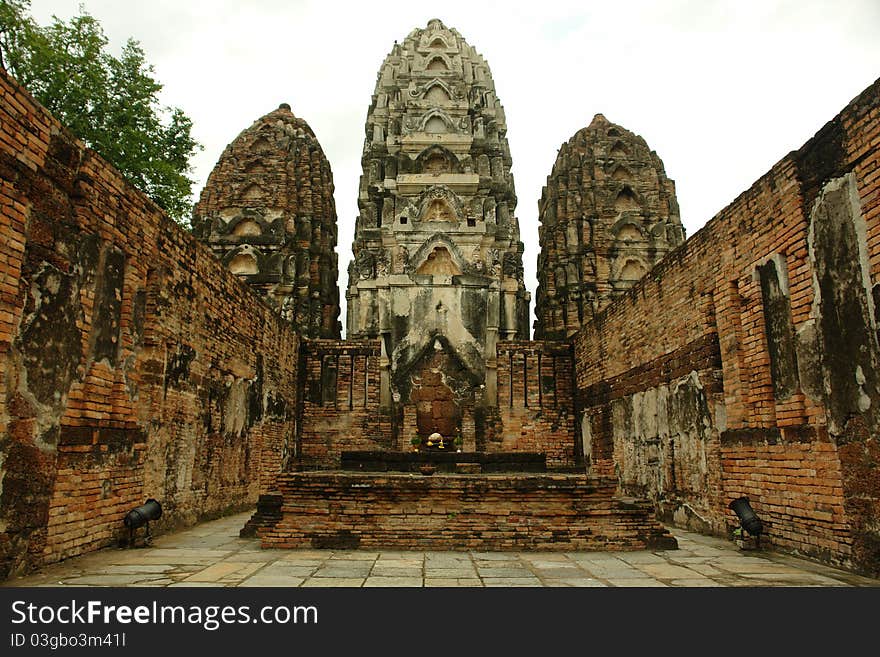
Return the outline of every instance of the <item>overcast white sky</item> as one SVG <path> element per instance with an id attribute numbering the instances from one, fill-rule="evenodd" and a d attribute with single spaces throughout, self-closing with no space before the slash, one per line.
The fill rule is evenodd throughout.
<path id="1" fill-rule="evenodd" d="M 534 297 L 538 235 L 537 202 L 560 145 L 598 113 L 644 137 L 664 162 L 668 176 L 675 180 L 682 218 L 689 236 L 791 150 L 796 149 L 880 75 L 880 0 L 562 0 L 483 2 L 473 0 L 345 2 L 280 0 L 216 1 L 157 0 L 130 2 L 115 0 L 32 0 L 32 14 L 40 24 L 75 14 L 80 4 L 101 22 L 115 52 L 129 36 L 141 42 L 163 88 L 163 102 L 180 107 L 194 120 L 194 135 L 205 147 L 193 161 L 197 196 L 224 147 L 257 118 L 285 102 L 312 126 L 333 168 L 339 224 L 340 287 L 344 293 L 357 207 L 356 199 L 366 114 L 379 66 L 395 42 L 436 16 L 455 29 L 488 60 L 508 121 L 508 135 L 519 202 L 517 210 L 525 252 L 526 282 Z"/>

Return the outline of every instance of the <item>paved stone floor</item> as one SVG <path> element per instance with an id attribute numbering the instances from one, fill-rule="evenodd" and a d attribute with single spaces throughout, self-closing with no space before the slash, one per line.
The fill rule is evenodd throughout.
<path id="1" fill-rule="evenodd" d="M 800 559 L 770 552 L 743 552 L 727 541 L 670 528 L 679 540 L 680 550 L 624 552 L 419 552 L 299 550 L 262 550 L 257 539 L 239 539 L 238 532 L 250 515 L 245 513 L 206 523 L 193 528 L 157 538 L 150 549 L 107 549 L 46 567 L 34 575 L 5 581 L 4 586 L 243 586 L 317 587 L 528 586 L 639 587 L 880 586 L 880 580 L 865 578 Z"/>

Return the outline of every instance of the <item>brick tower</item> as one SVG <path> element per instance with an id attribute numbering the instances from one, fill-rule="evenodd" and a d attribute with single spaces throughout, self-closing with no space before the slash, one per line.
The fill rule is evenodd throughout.
<path id="1" fill-rule="evenodd" d="M 256 290 L 303 335 L 314 338 L 340 338 L 339 320 L 338 264 L 335 249 L 337 238 L 337 220 L 333 195 L 334 188 L 331 168 L 312 130 L 304 120 L 295 116 L 287 103 L 262 117 L 240 134 L 224 151 L 208 179 L 193 213 L 193 233 L 210 246 L 220 260 Z"/>
<path id="2" fill-rule="evenodd" d="M 563 340 L 571 336 L 613 297 L 627 290 L 673 248 L 684 241 L 684 229 L 681 223 L 673 181 L 666 177 L 662 161 L 641 137 L 610 122 L 601 114 L 597 114 L 588 126 L 580 130 L 561 147 L 539 203 L 540 227 L 539 231 L 540 251 L 537 268 L 535 339 Z"/>
<path id="3" fill-rule="evenodd" d="M 529 295 L 523 282 L 522 245 L 514 211 L 516 203 L 504 114 L 486 60 L 455 31 L 435 18 L 423 29 L 416 29 L 392 49 L 382 65 L 367 117 L 352 264 L 349 269 L 347 326 L 349 338 L 382 338 L 382 405 L 413 411 L 419 434 L 459 432 L 466 408 L 496 405 L 496 341 L 528 338 Z"/>

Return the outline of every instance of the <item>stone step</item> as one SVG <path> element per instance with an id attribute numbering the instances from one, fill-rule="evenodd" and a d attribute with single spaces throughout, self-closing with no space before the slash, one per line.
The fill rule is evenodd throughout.
<path id="1" fill-rule="evenodd" d="M 283 496 L 279 493 L 267 493 L 259 496 L 257 504 L 257 509 L 241 530 L 239 534 L 241 538 L 248 538 L 257 537 L 259 529 L 273 527 L 282 517 L 282 506 Z"/>
<path id="2" fill-rule="evenodd" d="M 645 500 L 615 498 L 616 485 L 614 481 L 593 479 L 581 474 L 509 474 L 473 475 L 437 474 L 430 476 L 399 473 L 366 473 L 315 471 L 285 473 L 278 478 L 275 492 L 260 499 L 264 501 L 245 528 L 256 533 L 265 548 L 391 549 L 410 550 L 613 550 L 676 549 L 676 540 L 655 518 L 651 503 Z"/>

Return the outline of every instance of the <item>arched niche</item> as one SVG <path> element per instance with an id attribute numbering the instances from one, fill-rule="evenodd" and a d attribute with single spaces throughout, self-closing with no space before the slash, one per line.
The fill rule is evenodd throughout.
<path id="1" fill-rule="evenodd" d="M 421 131 L 424 132 L 436 134 L 455 132 L 455 126 L 451 119 L 443 112 L 437 109 L 431 109 L 422 119 L 421 124 Z"/>
<path id="2" fill-rule="evenodd" d="M 246 201 L 252 201 L 261 200 L 264 196 L 262 188 L 259 185 L 252 183 L 243 188 L 240 193 L 239 198 Z"/>
<path id="3" fill-rule="evenodd" d="M 646 241 L 650 239 L 648 231 L 642 226 L 639 220 L 631 215 L 624 215 L 616 221 L 610 229 L 610 233 L 616 241 L 631 240 L 641 240 Z"/>
<path id="4" fill-rule="evenodd" d="M 421 218 L 422 221 L 433 221 L 456 222 L 457 218 L 455 213 L 448 202 L 445 198 L 434 198 L 429 201 Z"/>
<path id="5" fill-rule="evenodd" d="M 253 275 L 259 273 L 259 268 L 255 256 L 250 253 L 238 253 L 230 259 L 228 266 L 231 272 L 238 275 Z"/>
<path id="6" fill-rule="evenodd" d="M 464 207 L 460 199 L 446 187 L 439 185 L 431 188 L 422 194 L 419 204 L 418 219 L 423 222 L 435 221 L 456 222 L 463 220 L 466 215 Z"/>
<path id="7" fill-rule="evenodd" d="M 456 271 L 451 273 L 461 273 L 464 269 L 466 260 L 458 246 L 445 234 L 440 231 L 427 240 L 409 257 L 406 269 L 407 273 L 421 273 L 422 265 L 428 261 L 430 256 L 434 254 L 434 262 L 439 257 L 443 263 L 448 253 Z M 443 248 L 447 254 L 437 254 L 438 248 Z M 429 269 L 434 266 L 429 264 Z"/>
<path id="8" fill-rule="evenodd" d="M 418 173 L 454 173 L 459 171 L 459 163 L 455 155 L 448 150 L 440 146 L 435 145 L 423 150 L 416 159 L 413 169 Z"/>
<path id="9" fill-rule="evenodd" d="M 243 219 L 236 223 L 232 231 L 232 235 L 240 237 L 254 236 L 258 236 L 262 234 L 262 229 L 258 223 L 251 219 Z"/>
<path id="10" fill-rule="evenodd" d="M 460 425 L 462 405 L 469 406 L 473 404 L 476 392 L 485 375 L 482 354 L 469 343 L 456 340 L 454 347 L 440 329 L 409 334 L 395 349 L 392 355 L 393 387 L 399 392 L 402 403 L 415 406 L 417 428 L 422 439 L 436 431 L 448 439 L 457 435 Z M 442 311 L 442 303 L 437 306 L 437 313 Z"/>
<path id="11" fill-rule="evenodd" d="M 438 116 L 433 116 L 425 122 L 424 132 L 434 134 L 443 134 L 449 132 L 449 128 L 446 122 Z"/>
<path id="12" fill-rule="evenodd" d="M 416 271 L 417 274 L 426 275 L 458 275 L 462 273 L 448 249 L 444 246 L 436 246 L 428 255 L 426 259 L 421 264 Z"/>
<path id="13" fill-rule="evenodd" d="M 620 269 L 617 278 L 622 281 L 629 281 L 634 282 L 639 280 L 646 274 L 648 270 L 644 263 L 635 258 L 626 258 Z"/>
<path id="14" fill-rule="evenodd" d="M 432 84 L 426 91 L 424 97 L 429 103 L 436 104 L 443 104 L 451 102 L 451 96 L 441 84 Z"/>
<path id="15" fill-rule="evenodd" d="M 636 227 L 631 224 L 626 224 L 617 235 L 617 239 L 623 241 L 639 241 L 643 240 L 641 232 Z"/>
<path id="16" fill-rule="evenodd" d="M 618 193 L 614 203 L 614 210 L 619 213 L 631 211 L 640 211 L 641 207 L 636 195 L 630 187 L 626 186 Z"/>
<path id="17" fill-rule="evenodd" d="M 612 147 L 609 153 L 611 157 L 629 157 L 629 149 L 621 141 L 617 141 Z"/>
<path id="18" fill-rule="evenodd" d="M 264 153 L 272 150 L 272 145 L 266 137 L 261 135 L 256 138 L 252 143 L 249 150 L 255 153 Z"/>
<path id="19" fill-rule="evenodd" d="M 645 232 L 640 227 L 633 223 L 629 222 L 628 223 L 624 223 L 612 231 L 617 241 L 626 242 L 638 242 L 646 240 Z"/>
<path id="20" fill-rule="evenodd" d="M 612 175 L 612 179 L 618 181 L 626 181 L 632 179 L 632 174 L 626 167 L 622 166 L 618 166 L 614 171 Z"/>
<path id="21" fill-rule="evenodd" d="M 448 158 L 441 153 L 437 153 L 435 152 L 425 159 L 421 168 L 421 173 L 432 173 L 437 174 L 450 172 L 452 168 Z"/>
<path id="22" fill-rule="evenodd" d="M 424 70 L 431 71 L 448 71 L 449 67 L 447 63 L 443 57 L 439 56 L 434 56 L 430 60 Z"/>

